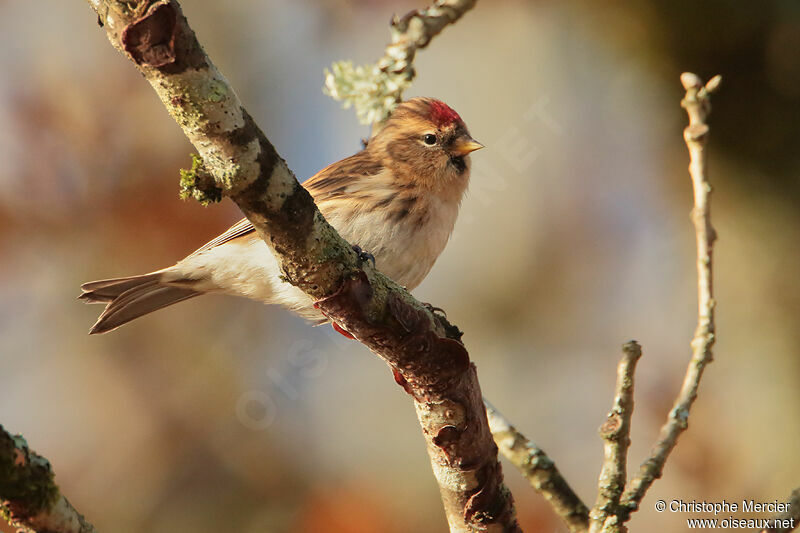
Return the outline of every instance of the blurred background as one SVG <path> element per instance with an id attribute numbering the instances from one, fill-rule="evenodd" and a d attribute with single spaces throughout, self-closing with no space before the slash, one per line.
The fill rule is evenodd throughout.
<path id="1" fill-rule="evenodd" d="M 714 223 L 719 233 L 715 267 L 719 338 L 689 428 L 631 524 L 631 531 L 685 531 L 687 515 L 654 512 L 655 500 L 782 500 L 800 481 L 800 179 L 800 4 L 795 0 L 744 2 L 718 0 L 538 1 L 482 1 L 454 27 L 447 28 L 416 60 L 418 77 L 409 95 L 437 96 L 455 107 L 487 149 L 475 154 L 471 187 L 452 241 L 415 296 L 443 308 L 462 330 L 487 398 L 550 454 L 585 502 L 593 504 L 602 451 L 596 431 L 610 406 L 621 343 L 634 337 L 645 347 L 637 378 L 631 469 L 644 458 L 680 386 L 696 319 L 694 244 L 679 73 L 723 74 L 723 89 L 714 96 L 710 148 Z M 178 199 L 178 168 L 190 166 L 191 147 L 132 64 L 112 49 L 86 2 L 0 0 L 0 423 L 51 461 L 64 494 L 103 532 L 441 532 L 446 524 L 411 401 L 394 383 L 387 367 L 367 350 L 324 327 L 314 328 L 281 309 L 227 297 L 204 297 L 169 308 L 100 337 L 86 334 L 102 308 L 76 301 L 82 281 L 141 273 L 170 265 L 240 218 L 229 201 L 207 208 Z M 368 130 L 321 92 L 324 68 L 340 58 L 370 63 L 382 55 L 391 15 L 427 5 L 419 0 L 240 0 L 232 2 L 184 1 L 182 7 L 204 46 L 300 179 L 357 150 Z M 566 532 L 546 504 L 507 463 L 505 471 L 525 531 Z"/>

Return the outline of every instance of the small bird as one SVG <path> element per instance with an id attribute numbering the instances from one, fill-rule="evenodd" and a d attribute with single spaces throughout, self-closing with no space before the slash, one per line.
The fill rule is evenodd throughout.
<path id="1" fill-rule="evenodd" d="M 378 269 L 409 290 L 418 286 L 427 275 L 449 239 L 469 180 L 470 166 L 469 154 L 484 146 L 472 138 L 460 116 L 444 102 L 430 98 L 414 98 L 400 104 L 362 151 L 328 166 L 303 183 L 327 221 L 358 251 L 374 260 Z M 141 316 L 178 302 L 206 293 L 223 293 L 286 306 L 301 316 L 322 324 L 328 320 L 313 305 L 313 300 L 298 288 L 282 280 L 278 261 L 247 219 L 243 219 L 220 235 L 172 266 L 143 275 L 89 282 L 82 285 L 81 299 L 89 303 L 105 303 L 106 307 L 89 333 L 105 333 Z"/>

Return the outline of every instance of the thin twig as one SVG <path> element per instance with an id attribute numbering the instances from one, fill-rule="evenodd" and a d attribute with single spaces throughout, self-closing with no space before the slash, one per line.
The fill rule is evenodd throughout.
<path id="1" fill-rule="evenodd" d="M 46 531 L 52 533 L 93 533 L 97 531 L 75 509 L 60 492 L 53 479 L 54 475 L 49 461 L 28 448 L 27 441 L 19 435 L 10 435 L 0 424 L 0 514 L 4 516 L 10 524 L 22 531 Z"/>
<path id="2" fill-rule="evenodd" d="M 762 533 L 789 533 L 800 526 L 800 486 L 791 493 L 789 500 L 789 509 L 771 519 L 772 527 L 762 530 Z"/>
<path id="3" fill-rule="evenodd" d="M 641 356 L 641 346 L 635 341 L 629 341 L 623 345 L 623 356 L 618 366 L 614 403 L 605 421 L 600 428 L 599 432 L 604 441 L 604 460 L 599 478 L 597 500 L 590 514 L 591 522 L 590 533 L 623 533 L 627 530 L 619 517 L 619 508 L 620 498 L 627 480 L 627 454 L 630 443 L 630 428 L 634 405 L 634 376 L 637 363 Z"/>
<path id="4" fill-rule="evenodd" d="M 709 129 L 706 121 L 711 110 L 709 95 L 719 87 L 721 76 L 714 76 L 705 86 L 695 74 L 683 73 L 680 79 L 687 93 L 681 103 L 689 117 L 689 124 L 684 131 L 684 138 L 690 154 L 690 171 L 694 192 L 694 207 L 692 211 L 692 218 L 695 228 L 697 248 L 698 294 L 698 324 L 691 344 L 692 354 L 681 389 L 672 409 L 649 456 L 642 464 L 637 475 L 626 488 L 620 503 L 629 513 L 637 509 L 646 492 L 654 481 L 660 477 L 666 460 L 681 434 L 687 428 L 690 409 L 696 398 L 699 383 L 706 365 L 712 361 L 712 349 L 715 339 L 714 310 L 715 304 L 712 287 L 712 268 L 713 246 L 717 234 L 711 224 L 709 201 L 711 187 L 706 177 L 706 163 L 705 150 Z"/>
<path id="5" fill-rule="evenodd" d="M 359 120 L 364 124 L 377 124 L 386 119 L 397 104 L 402 101 L 403 92 L 409 87 L 416 74 L 413 63 L 417 50 L 425 48 L 433 38 L 475 6 L 477 0 L 436 0 L 430 7 L 420 10 L 414 10 L 399 18 L 395 16 L 391 22 L 391 42 L 387 45 L 384 56 L 375 64 L 354 67 L 351 61 L 341 61 L 333 64 L 330 71 L 325 72 L 325 92 L 335 99 L 342 101 L 344 107 L 354 106 Z"/>
<path id="6" fill-rule="evenodd" d="M 562 476 L 552 459 L 539 447 L 519 432 L 489 401 L 484 398 L 490 429 L 500 451 L 522 474 L 530 483 L 532 487 L 548 501 L 556 513 L 565 523 L 571 532 L 576 533 L 585 532 L 588 526 L 589 512 L 587 507 Z"/>

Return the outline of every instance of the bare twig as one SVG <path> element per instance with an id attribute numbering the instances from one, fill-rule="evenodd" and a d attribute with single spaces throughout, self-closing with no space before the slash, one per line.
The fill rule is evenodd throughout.
<path id="1" fill-rule="evenodd" d="M 619 508 L 620 498 L 627 480 L 627 454 L 630 441 L 630 428 L 634 405 L 634 377 L 636 365 L 641 355 L 641 346 L 635 341 L 630 341 L 623 345 L 623 356 L 618 366 L 615 397 L 613 406 L 599 432 L 604 441 L 604 460 L 598 482 L 598 495 L 595 505 L 590 513 L 591 523 L 589 531 L 593 533 L 624 533 L 626 529 L 619 516 Z"/>
<path id="2" fill-rule="evenodd" d="M 316 301 L 316 306 L 390 365 L 398 381 L 413 396 L 435 474 L 438 481 L 451 531 L 518 531 L 511 494 L 504 485 L 496 447 L 489 431 L 476 372 L 460 339 L 460 332 L 443 318 L 435 315 L 398 285 L 367 263 L 361 263 L 350 245 L 327 223 L 306 191 L 244 108 L 233 89 L 207 57 L 176 0 L 144 0 L 133 5 L 125 0 L 88 0 L 105 27 L 110 43 L 133 61 L 202 156 L 203 165 L 188 172 L 182 181 L 185 194 L 208 199 L 227 196 L 237 204 L 265 242 L 273 249 L 286 279 Z"/>
<path id="3" fill-rule="evenodd" d="M 716 238 L 716 233 L 711 224 L 709 201 L 711 187 L 706 178 L 706 166 L 705 147 L 709 130 L 706 121 L 711 109 L 709 95 L 719 87 L 721 76 L 714 76 L 705 86 L 695 74 L 683 73 L 680 79 L 687 93 L 681 103 L 689 117 L 689 124 L 684 131 L 684 138 L 690 154 L 690 171 L 694 192 L 694 207 L 692 211 L 692 218 L 695 228 L 697 248 L 698 294 L 698 324 L 691 344 L 692 355 L 682 387 L 660 435 L 649 456 L 642 464 L 637 475 L 627 486 L 620 502 L 628 513 L 637 509 L 646 492 L 656 478 L 660 477 L 666 460 L 682 432 L 687 428 L 690 409 L 696 398 L 699 383 L 706 365 L 712 361 L 712 347 L 715 339 L 714 310 L 715 305 L 712 288 L 712 264 L 713 244 Z"/>
<path id="4" fill-rule="evenodd" d="M 335 99 L 342 101 L 345 108 L 354 105 L 359 120 L 364 124 L 379 123 L 386 119 L 397 104 L 402 101 L 402 94 L 410 85 L 415 75 L 413 60 L 418 49 L 425 48 L 433 37 L 439 34 L 446 26 L 455 22 L 465 13 L 474 7 L 477 0 L 436 0 L 431 7 L 421 10 L 413 10 L 400 18 L 394 17 L 391 23 L 391 41 L 387 46 L 384 56 L 375 64 L 354 67 L 351 61 L 341 61 L 333 64 L 330 71 L 326 71 L 325 92 Z"/>
<path id="5" fill-rule="evenodd" d="M 11 435 L 0 425 L 0 512 L 10 524 L 22 531 L 45 531 L 53 533 L 92 533 L 96 531 L 75 509 L 60 492 L 53 479 L 54 475 L 49 461 L 30 450 L 25 439 L 18 435 Z"/>
<path id="6" fill-rule="evenodd" d="M 553 461 L 544 451 L 518 431 L 489 401 L 484 398 L 490 429 L 501 453 L 519 470 L 537 492 L 541 494 L 551 505 L 558 516 L 564 521 L 571 532 L 578 533 L 586 531 L 589 519 L 589 511 L 587 507 L 562 476 Z"/>
<path id="7" fill-rule="evenodd" d="M 789 509 L 771 519 L 772 527 L 762 530 L 762 533 L 788 533 L 800 527 L 800 486 L 791 493 L 789 500 Z"/>

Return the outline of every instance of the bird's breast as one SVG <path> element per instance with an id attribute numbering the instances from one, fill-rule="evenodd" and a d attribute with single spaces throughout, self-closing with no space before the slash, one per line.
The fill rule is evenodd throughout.
<path id="1" fill-rule="evenodd" d="M 321 205 L 325 217 L 345 239 L 375 256 L 377 269 L 408 289 L 414 289 L 424 279 L 443 250 L 452 232 L 458 212 L 458 203 L 445 201 L 434 196 L 407 194 L 397 195 L 388 202 L 356 209 Z"/>

